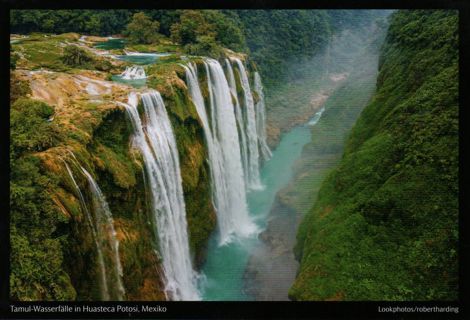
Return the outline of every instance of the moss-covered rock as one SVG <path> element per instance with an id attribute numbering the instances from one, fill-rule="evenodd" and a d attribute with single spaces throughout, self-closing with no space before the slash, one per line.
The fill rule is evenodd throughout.
<path id="1" fill-rule="evenodd" d="M 68 34 L 46 37 L 38 33 L 13 46 L 15 53 L 19 55 L 18 64 L 19 70 L 13 71 L 14 79 L 22 80 L 12 83 L 12 101 L 27 96 L 54 106 L 54 115 L 47 120 L 58 130 L 53 145 L 45 147 L 35 154 L 41 167 L 54 182 L 47 189 L 54 210 L 60 217 L 54 234 L 58 237 L 56 249 L 61 251 L 65 258 L 58 263 L 67 281 L 67 292 L 54 295 L 83 300 L 97 300 L 101 299 L 98 283 L 99 271 L 97 253 L 89 215 L 81 200 L 81 192 L 87 204 L 92 201 L 88 182 L 81 169 L 85 169 L 93 176 L 103 193 L 112 213 L 123 271 L 123 281 L 126 292 L 125 298 L 131 300 L 165 300 L 161 261 L 158 252 L 158 229 L 151 214 L 150 199 L 145 184 L 145 173 L 141 155 L 131 144 L 133 130 L 125 109 L 115 101 L 126 101 L 128 93 L 135 88 L 107 81 L 112 73 L 117 72 L 116 68 L 131 64 L 123 62 L 118 64 L 93 55 L 94 63 L 74 67 L 66 66 L 60 58 L 66 45 L 80 45 L 85 50 L 93 50 L 78 42 L 79 34 Z M 208 241 L 216 226 L 216 216 L 212 201 L 210 174 L 203 128 L 185 82 L 185 69 L 179 64 L 184 62 L 177 52 L 145 67 L 148 88 L 156 89 L 161 93 L 174 130 L 179 154 L 191 253 L 196 268 L 200 267 L 205 259 Z M 205 101 L 209 103 L 206 71 L 202 59 L 192 57 L 198 68 L 201 88 Z M 145 51 L 170 50 L 174 52 L 179 50 L 166 43 L 156 47 L 146 46 Z M 241 85 L 237 77 L 237 90 L 242 96 Z M 46 68 L 51 70 L 29 71 L 36 68 Z M 69 174 L 66 164 L 73 173 L 73 181 Z M 142 104 L 137 109 L 142 113 Z M 145 50 L 134 46 L 136 50 Z"/>
<path id="2" fill-rule="evenodd" d="M 344 154 L 338 167 L 329 174 L 322 184 L 316 201 L 299 228 L 297 252 L 301 257 L 301 267 L 289 294 L 292 300 L 454 300 L 458 298 L 458 227 L 459 201 L 458 157 L 459 146 L 458 123 L 459 100 L 458 47 L 458 12 L 447 10 L 424 11 L 418 10 L 396 11 L 391 17 L 387 36 L 381 54 L 376 94 L 362 112 L 347 141 Z"/>

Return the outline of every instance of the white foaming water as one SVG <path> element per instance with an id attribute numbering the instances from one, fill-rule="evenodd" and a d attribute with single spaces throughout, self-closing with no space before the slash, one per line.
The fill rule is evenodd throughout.
<path id="1" fill-rule="evenodd" d="M 313 126 L 320 120 L 321 116 L 325 109 L 323 106 L 318 112 L 316 112 L 312 119 L 308 122 L 309 127 L 310 126 Z"/>
<path id="2" fill-rule="evenodd" d="M 230 242 L 234 236 L 244 237 L 256 234 L 257 228 L 249 216 L 246 199 L 246 191 L 241 160 L 240 147 L 234 108 L 229 86 L 221 66 L 218 61 L 208 58 L 205 62 L 210 100 L 210 107 L 211 119 L 210 124 L 198 81 L 196 68 L 191 64 L 185 67 L 189 90 L 202 123 L 208 148 L 209 160 L 211 172 L 213 200 L 218 219 L 219 241 L 220 245 Z"/>
<path id="3" fill-rule="evenodd" d="M 259 99 L 255 107 L 256 111 L 256 122 L 257 128 L 258 140 L 260 151 L 262 156 L 265 161 L 271 159 L 272 153 L 266 141 L 266 116 L 263 87 L 259 73 L 255 71 L 254 76 L 254 89 L 257 94 Z"/>
<path id="4" fill-rule="evenodd" d="M 246 70 L 240 59 L 236 58 L 232 58 L 238 66 L 240 79 L 244 94 L 244 109 L 248 150 L 248 170 L 244 173 L 247 175 L 248 187 L 250 189 L 258 190 L 263 188 L 260 181 L 259 168 L 258 132 L 257 134 L 256 118 L 253 99 Z"/>
<path id="5" fill-rule="evenodd" d="M 74 81 L 77 85 L 81 87 L 85 86 L 85 89 L 87 93 L 91 96 L 96 96 L 105 94 L 109 94 L 112 92 L 112 88 L 113 84 L 108 82 L 104 80 L 99 80 L 79 75 L 74 77 Z"/>
<path id="6" fill-rule="evenodd" d="M 160 57 L 169 56 L 172 54 L 170 53 L 150 53 L 136 52 L 132 52 L 124 50 L 125 54 L 129 56 L 147 56 Z"/>
<path id="7" fill-rule="evenodd" d="M 154 53 L 146 53 L 136 52 L 132 52 L 124 50 L 124 53 L 129 56 L 156 56 L 156 54 Z"/>
<path id="8" fill-rule="evenodd" d="M 165 282 L 165 293 L 170 300 L 201 300 L 197 287 L 198 276 L 192 266 L 190 254 L 185 207 L 177 146 L 173 131 L 162 98 L 157 91 L 152 90 L 141 95 L 144 107 L 144 116 L 142 121 L 137 109 L 139 99 L 135 93 L 131 93 L 127 104 L 124 104 L 134 127 L 134 141 L 140 150 L 143 156 L 151 194 L 154 222 L 158 229 L 160 252 L 162 257 Z"/>
<path id="9" fill-rule="evenodd" d="M 86 90 L 88 94 L 94 96 L 99 95 L 99 92 L 96 85 L 92 83 L 89 83 L 88 85 L 87 83 Z"/>
<path id="10" fill-rule="evenodd" d="M 103 251 L 101 242 L 98 239 L 98 237 L 95 224 L 93 222 L 92 216 L 89 210 L 83 195 L 78 185 L 68 164 L 64 161 L 67 171 L 78 194 L 80 203 L 83 210 L 92 233 L 93 240 L 94 240 L 97 253 L 98 264 L 100 273 L 99 272 L 100 289 L 101 299 L 105 301 L 110 300 L 109 291 L 107 281 L 107 275 L 105 262 L 103 256 Z"/>
<path id="11" fill-rule="evenodd" d="M 135 80 L 142 79 L 146 79 L 146 76 L 145 71 L 142 66 L 134 66 L 130 67 L 126 67 L 125 71 L 120 75 L 122 79 L 129 80 Z"/>
<path id="12" fill-rule="evenodd" d="M 246 133 L 245 118 L 244 113 L 240 105 L 238 98 L 235 79 L 231 63 L 227 58 L 226 60 L 226 64 L 228 72 L 228 80 L 231 92 L 234 99 L 235 105 L 235 113 L 238 127 L 238 131 L 240 139 L 241 151 L 242 162 L 244 171 L 245 183 L 248 186 L 250 182 L 249 179 L 249 168 L 248 155 L 249 157 L 247 138 Z"/>
<path id="13" fill-rule="evenodd" d="M 82 167 L 81 169 L 88 181 L 92 198 L 94 217 L 95 232 L 99 246 L 103 256 L 103 260 L 109 260 L 111 263 L 104 263 L 107 266 L 106 277 L 107 288 L 109 295 L 106 300 L 123 300 L 125 294 L 125 290 L 122 283 L 122 279 L 123 273 L 119 253 L 119 242 L 116 237 L 112 215 L 104 196 L 99 187 L 91 175 Z"/>

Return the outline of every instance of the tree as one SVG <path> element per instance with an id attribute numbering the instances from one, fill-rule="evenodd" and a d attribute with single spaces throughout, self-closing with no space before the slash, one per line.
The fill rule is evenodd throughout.
<path id="1" fill-rule="evenodd" d="M 196 39 L 196 43 L 192 44 L 187 44 L 185 47 L 186 52 L 192 55 L 208 56 L 216 58 L 220 57 L 222 52 L 221 48 L 216 42 L 213 36 L 198 36 Z"/>
<path id="2" fill-rule="evenodd" d="M 193 44 L 197 42 L 197 38 L 201 36 L 206 36 L 210 37 L 215 38 L 216 34 L 214 25 L 210 24 L 202 13 L 201 11 L 193 10 L 184 10 L 180 17 L 180 22 L 172 25 L 171 30 L 171 38 L 173 41 L 182 45 Z"/>
<path id="3" fill-rule="evenodd" d="M 136 43 L 141 43 L 148 44 L 152 43 L 157 42 L 158 38 L 158 32 L 160 27 L 160 23 L 151 19 L 143 12 L 140 12 L 133 15 L 131 22 L 127 26 L 125 32 L 131 42 Z"/>
<path id="4" fill-rule="evenodd" d="M 220 42 L 216 40 L 217 35 L 216 26 L 208 21 L 205 14 L 197 10 L 183 10 L 183 11 L 180 17 L 180 22 L 176 23 L 171 26 L 171 38 L 174 42 L 184 46 L 185 51 L 193 55 L 202 55 L 214 57 L 219 57 L 221 53 L 221 49 Z"/>
<path id="5" fill-rule="evenodd" d="M 75 45 L 70 45 L 66 47 L 65 47 L 63 56 L 61 58 L 64 64 L 74 67 L 81 66 L 83 66 L 93 61 L 93 58 L 83 49 Z"/>
<path id="6" fill-rule="evenodd" d="M 216 34 L 215 39 L 219 43 L 224 47 L 228 48 L 235 51 L 246 51 L 246 43 L 245 36 L 242 30 L 242 23 L 237 14 L 231 10 L 227 10 L 223 12 L 219 10 L 205 10 L 204 14 L 207 21 L 214 26 Z"/>

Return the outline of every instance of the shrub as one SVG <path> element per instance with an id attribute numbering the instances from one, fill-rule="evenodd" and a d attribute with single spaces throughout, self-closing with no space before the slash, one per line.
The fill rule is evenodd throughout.
<path id="1" fill-rule="evenodd" d="M 86 50 L 79 47 L 75 45 L 70 45 L 66 47 L 65 47 L 63 55 L 61 58 L 62 62 L 67 65 L 73 67 L 85 66 L 94 60 L 93 59 L 93 58 Z"/>
<path id="2" fill-rule="evenodd" d="M 48 120 L 54 113 L 54 109 L 48 105 L 42 102 L 25 98 L 20 98 L 15 101 L 11 107 L 10 120 L 11 135 L 10 150 L 13 155 L 20 154 L 26 152 L 41 151 L 53 146 L 58 138 L 58 129 L 54 123 Z"/>

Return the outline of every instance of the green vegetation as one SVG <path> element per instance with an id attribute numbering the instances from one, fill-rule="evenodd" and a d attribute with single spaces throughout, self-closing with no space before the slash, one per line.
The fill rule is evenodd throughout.
<path id="1" fill-rule="evenodd" d="M 311 141 L 303 148 L 301 157 L 294 167 L 295 175 L 287 187 L 281 191 L 280 196 L 282 203 L 302 215 L 308 214 L 316 198 L 321 185 L 327 173 L 335 167 L 341 159 L 346 138 L 355 122 L 375 91 L 379 51 L 387 30 L 385 26 L 375 32 L 368 35 L 368 39 L 355 55 L 355 59 L 350 62 L 349 74 L 347 78 L 336 87 L 323 105 L 324 111 L 319 122 L 311 130 Z M 315 88 L 318 92 L 320 88 Z"/>
<path id="2" fill-rule="evenodd" d="M 11 56 L 14 57 L 15 65 L 15 69 L 21 69 L 28 68 L 26 69 L 46 68 L 59 71 L 69 68 L 62 62 L 61 58 L 63 54 L 63 48 L 59 46 L 59 42 L 66 40 L 66 39 L 60 36 L 51 37 L 47 37 L 44 35 L 35 34 L 18 43 L 12 44 L 11 52 L 12 52 Z"/>
<path id="3" fill-rule="evenodd" d="M 62 268 L 63 256 L 61 249 L 62 245 L 67 242 L 67 235 L 61 232 L 61 225 L 68 220 L 59 210 L 53 201 L 49 193 L 52 188 L 57 185 L 57 177 L 48 175 L 40 165 L 40 161 L 32 152 L 41 151 L 52 146 L 56 143 L 57 127 L 47 120 L 54 114 L 54 109 L 44 103 L 19 97 L 11 106 L 11 114 L 10 121 L 11 129 L 10 152 L 11 175 L 10 188 L 10 206 L 11 272 L 10 276 L 11 298 L 15 300 L 70 300 L 75 299 L 76 294 L 69 277 Z"/>
<path id="4" fill-rule="evenodd" d="M 185 10 L 180 17 L 180 22 L 176 23 L 171 26 L 171 37 L 174 42 L 185 46 L 185 51 L 193 55 L 219 56 L 221 52 L 220 48 L 216 43 L 215 38 L 217 34 L 214 29 L 214 25 L 210 24 L 206 19 L 204 15 L 201 11 L 193 10 Z"/>
<path id="5" fill-rule="evenodd" d="M 126 26 L 124 33 L 129 39 L 132 43 L 139 43 L 148 44 L 152 43 L 157 42 L 158 38 L 158 32 L 161 24 L 157 21 L 152 21 L 144 12 L 140 12 L 133 15 L 131 22 Z"/>
<path id="6" fill-rule="evenodd" d="M 126 49 L 148 52 L 167 51 L 177 52 L 146 67 L 147 85 L 161 92 L 174 127 L 179 150 L 191 248 L 197 267 L 203 262 L 207 240 L 216 224 L 209 183 L 210 175 L 203 135 L 196 111 L 185 88 L 181 54 L 222 57 L 228 49 L 249 54 L 248 67 L 260 71 L 268 90 L 267 104 L 285 112 L 309 103 L 324 74 L 345 71 L 340 63 L 311 62 L 312 57 L 328 51 L 334 36 L 351 27 L 368 34 L 371 22 L 382 14 L 350 11 L 266 10 L 106 10 L 23 10 L 11 12 L 12 32 L 29 33 L 29 37 L 11 45 L 11 191 L 11 293 L 14 300 L 69 299 L 97 299 L 97 293 L 93 271 L 84 275 L 83 271 L 95 263 L 90 232 L 82 229 L 84 218 L 78 199 L 60 160 L 65 153 L 64 146 L 72 149 L 82 165 L 93 174 L 106 197 L 113 212 L 125 276 L 128 299 L 162 299 L 162 283 L 154 269 L 158 262 L 153 252 L 157 244 L 146 204 L 142 159 L 128 146 L 131 129 L 124 111 L 119 106 L 75 101 L 58 109 L 28 98 L 31 93 L 24 70 L 41 68 L 87 74 L 85 70 L 114 71 L 111 62 L 76 45 L 80 35 L 76 33 L 49 35 L 32 33 L 37 31 L 60 33 L 71 31 L 94 35 L 127 34 Z M 329 175 L 320 188 L 318 199 L 299 229 L 297 252 L 302 261 L 300 273 L 290 293 L 295 300 L 323 299 L 455 299 L 457 283 L 457 194 L 458 60 L 457 16 L 455 12 L 433 11 L 408 11 L 395 13 L 381 56 L 377 93 L 362 114 L 345 146 L 345 153 L 338 168 Z M 372 63 L 362 70 L 355 70 L 328 101 L 322 123 L 314 128 L 312 142 L 305 152 L 324 154 L 306 167 L 316 166 L 322 174 L 339 159 L 346 130 L 351 127 L 372 89 L 371 83 L 363 80 L 373 74 Z M 319 190 L 319 180 L 313 181 L 304 176 L 294 191 L 313 195 Z M 343 63 L 361 66 L 368 63 L 366 55 Z M 77 173 L 77 183 L 86 194 L 86 180 Z M 49 81 L 58 75 L 34 74 L 34 78 Z M 352 40 L 339 50 L 358 50 Z M 290 205 L 303 212 L 305 204 L 293 201 Z M 204 69 L 200 67 L 199 77 L 205 77 Z M 203 88 L 204 99 L 208 99 L 207 88 Z"/>
<path id="7" fill-rule="evenodd" d="M 239 52 L 250 53 L 250 57 L 258 66 L 265 83 L 269 87 L 285 82 L 283 77 L 288 76 L 290 81 L 298 76 L 298 71 L 290 68 L 293 61 L 299 62 L 309 59 L 323 50 L 333 35 L 349 28 L 362 28 L 367 26 L 378 17 L 385 15 L 384 11 L 362 10 L 12 10 L 10 24 L 12 33 L 48 32 L 53 33 L 75 32 L 96 35 L 127 34 L 134 43 L 151 43 L 164 36 L 183 46 L 186 52 L 193 55 L 206 55 L 219 58 L 223 47 Z"/>
<path id="8" fill-rule="evenodd" d="M 14 72 L 11 72 L 10 77 L 10 107 L 14 102 L 21 97 L 25 97 L 32 92 L 27 81 L 19 79 Z"/>
<path id="9" fill-rule="evenodd" d="M 88 52 L 84 49 L 76 45 L 69 45 L 65 47 L 63 55 L 61 57 L 62 62 L 69 67 L 87 69 L 94 69 L 107 72 L 113 68 L 112 64 L 107 60 L 102 58 L 98 58 L 93 56 Z"/>
<path id="10" fill-rule="evenodd" d="M 93 57 L 84 49 L 74 45 L 70 45 L 66 47 L 65 46 L 64 52 L 61 58 L 64 64 L 74 67 L 83 66 L 93 61 Z"/>
<path id="11" fill-rule="evenodd" d="M 132 11 L 126 10 L 11 10 L 10 23 L 12 32 L 24 34 L 34 32 L 43 32 L 59 34 L 69 32 L 76 32 L 97 35 L 107 35 L 117 33 L 124 29 L 125 25 L 129 22 Z"/>
<path id="12" fill-rule="evenodd" d="M 172 123 L 179 154 L 183 188 L 188 224 L 190 250 L 194 258 L 196 268 L 200 267 L 205 260 L 207 243 L 209 238 L 216 226 L 216 217 L 211 198 L 210 170 L 207 161 L 207 152 L 203 132 L 195 106 L 189 98 L 189 94 L 185 85 L 181 80 L 184 76 L 184 69 L 175 63 L 164 62 L 159 64 L 155 64 L 148 68 L 147 74 L 150 78 L 149 85 L 160 92 L 165 101 L 165 105 Z M 158 75 L 157 79 L 153 75 Z"/>
<path id="13" fill-rule="evenodd" d="M 12 52 L 12 54 L 10 56 L 10 68 L 11 70 L 15 70 L 16 68 L 16 63 L 18 59 L 18 54 L 14 52 L 13 51 L 11 44 L 10 45 L 10 52 Z"/>
<path id="14" fill-rule="evenodd" d="M 54 112 L 53 108 L 42 102 L 32 100 L 28 99 L 20 98 L 11 106 L 11 138 L 12 142 L 10 146 L 10 155 L 15 157 L 24 153 L 44 150 L 54 145 L 56 138 L 57 128 L 49 123 L 48 119 L 52 116 Z"/>
<path id="15" fill-rule="evenodd" d="M 389 31 L 381 53 L 377 91 L 371 103 L 364 109 L 347 142 L 344 155 L 337 169 L 330 173 L 322 184 L 315 204 L 299 228 L 297 252 L 301 258 L 300 271 L 289 293 L 293 300 L 456 300 L 458 291 L 458 50 L 458 14 L 454 11 L 399 11 L 392 15 Z"/>
<path id="16" fill-rule="evenodd" d="M 120 253 L 127 299 L 164 300 L 161 274 L 158 270 L 160 262 L 154 253 L 158 245 L 145 187 L 142 158 L 129 144 L 132 127 L 123 108 L 114 104 L 90 102 L 76 99 L 57 106 L 57 115 L 53 108 L 37 100 L 28 99 L 28 95 L 37 96 L 37 85 L 32 93 L 28 76 L 23 70 L 15 70 L 11 77 L 11 133 L 13 141 L 11 145 L 12 177 L 11 213 L 12 217 L 12 266 L 15 270 L 11 280 L 12 299 L 19 300 L 99 300 L 100 294 L 97 284 L 98 271 L 96 254 L 92 234 L 86 223 L 87 219 L 79 201 L 78 194 L 64 166 L 63 159 L 68 163 L 87 202 L 90 198 L 88 182 L 67 150 L 72 150 L 80 165 L 92 174 L 103 192 L 111 209 L 120 246 Z M 211 200 L 210 179 L 203 136 L 195 108 L 189 98 L 183 81 L 184 73 L 179 56 L 175 55 L 163 58 L 147 68 L 149 78 L 148 85 L 159 90 L 163 96 L 175 129 L 181 160 L 191 251 L 198 266 L 204 261 L 207 240 L 215 227 L 215 214 Z M 42 90 L 49 95 L 56 84 L 57 77 L 64 77 L 64 84 L 75 72 L 87 75 L 83 68 L 96 69 L 96 57 L 71 43 L 69 51 L 64 46 L 64 62 L 59 60 L 60 64 L 70 63 L 69 75 L 44 73 L 32 74 L 39 81 L 49 82 L 50 87 Z M 56 41 L 63 36 L 45 37 L 37 35 L 38 39 L 29 42 L 37 44 Z M 34 62 L 22 60 L 28 70 Z M 33 216 L 29 226 L 25 227 L 28 218 L 25 214 Z M 26 52 L 35 51 L 32 46 Z"/>
<path id="17" fill-rule="evenodd" d="M 174 23 L 170 29 L 171 33 L 171 37 L 174 42 L 185 46 L 187 52 L 193 55 L 203 55 L 215 57 L 219 57 L 221 53 L 221 47 L 225 47 L 237 51 L 244 51 L 246 48 L 244 36 L 239 26 L 234 21 L 223 14 L 219 11 L 215 10 L 183 10 L 180 16 L 178 23 Z"/>

